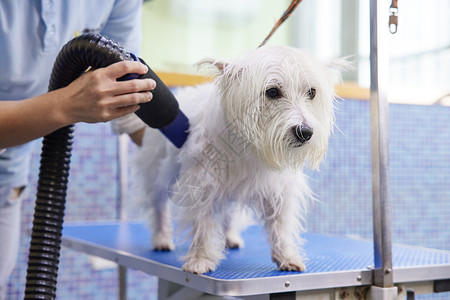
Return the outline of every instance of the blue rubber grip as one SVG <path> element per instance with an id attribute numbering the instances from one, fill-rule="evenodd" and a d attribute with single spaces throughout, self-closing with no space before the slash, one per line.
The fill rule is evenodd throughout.
<path id="1" fill-rule="evenodd" d="M 164 127 L 159 129 L 177 148 L 181 148 L 185 142 L 188 136 L 189 132 L 189 120 L 180 109 L 175 119 L 168 125 Z"/>

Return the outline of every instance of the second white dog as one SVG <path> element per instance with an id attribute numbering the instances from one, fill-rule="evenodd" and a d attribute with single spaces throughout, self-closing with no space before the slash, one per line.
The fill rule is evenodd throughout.
<path id="1" fill-rule="evenodd" d="M 216 79 L 213 83 L 180 90 L 176 95 L 182 110 L 190 119 L 190 131 L 188 139 L 181 149 L 177 149 L 157 131 L 147 129 L 142 148 L 139 152 L 135 167 L 140 171 L 141 185 L 145 192 L 139 207 L 147 209 L 152 231 L 152 242 L 154 249 L 163 251 L 174 249 L 169 199 L 181 208 L 180 221 L 190 229 L 192 241 L 183 266 L 183 270 L 195 273 L 203 273 L 215 270 L 224 252 L 225 247 L 242 247 L 240 212 L 246 207 L 251 208 L 264 223 L 273 260 L 281 270 L 304 271 L 305 266 L 301 248 L 304 217 L 313 195 L 307 184 L 303 168 L 317 168 L 326 153 L 329 136 L 334 124 L 333 102 L 335 98 L 334 85 L 340 78 L 339 69 L 345 66 L 345 61 L 340 60 L 327 64 L 320 63 L 305 51 L 288 47 L 265 47 L 250 52 L 244 57 L 228 61 L 207 59 L 200 62 L 200 66 L 210 65 L 215 71 Z"/>

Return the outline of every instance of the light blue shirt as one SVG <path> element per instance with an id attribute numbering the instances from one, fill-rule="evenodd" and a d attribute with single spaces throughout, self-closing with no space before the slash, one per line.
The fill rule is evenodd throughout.
<path id="1" fill-rule="evenodd" d="M 128 51 L 138 54 L 141 41 L 141 12 L 142 0 L 0 0 L 0 100 L 16 100 L 30 98 L 47 92 L 48 84 L 52 68 L 57 55 L 62 46 L 77 35 L 87 32 L 98 32 L 109 37 L 118 42 Z M 7 149 L 4 153 L 0 153 L 0 186 L 10 184 L 17 186 L 24 185 L 27 181 L 29 170 L 30 144 L 20 146 Z"/>

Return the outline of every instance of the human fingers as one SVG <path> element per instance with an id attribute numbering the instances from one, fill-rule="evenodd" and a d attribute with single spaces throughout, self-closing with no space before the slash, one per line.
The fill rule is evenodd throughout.
<path id="1" fill-rule="evenodd" d="M 108 77 L 115 79 L 119 78 L 127 74 L 134 73 L 140 74 L 144 74 L 148 72 L 148 67 L 140 62 L 136 61 L 122 61 L 110 65 L 102 70 Z"/>
<path id="2" fill-rule="evenodd" d="M 147 95 L 134 96 L 126 95 L 114 97 L 114 101 L 102 101 L 102 103 L 98 103 L 99 105 L 93 107 L 91 111 L 86 111 L 81 114 L 79 121 L 87 122 L 88 123 L 107 122 L 112 120 L 137 111 L 140 107 L 139 104 L 144 102 L 148 102 L 151 96 Z M 146 93 L 139 93 L 142 94 L 152 94 L 148 92 Z"/>
<path id="3" fill-rule="evenodd" d="M 109 100 L 109 104 L 108 105 L 112 108 L 117 108 L 130 106 L 148 102 L 152 100 L 153 96 L 151 92 L 141 92 L 137 93 L 133 93 L 120 95 L 114 97 Z"/>
<path id="4" fill-rule="evenodd" d="M 152 79 L 144 78 L 146 79 L 135 79 L 126 81 L 122 81 L 114 82 L 114 84 L 113 91 L 114 95 L 119 95 L 133 93 L 148 91 L 154 90 L 156 86 L 156 82 Z"/>
<path id="5" fill-rule="evenodd" d="M 116 119 L 135 112 L 140 109 L 139 105 L 130 105 L 132 106 L 127 106 L 119 107 L 115 109 L 111 112 L 111 118 L 110 120 Z"/>
<path id="6" fill-rule="evenodd" d="M 102 70 L 103 74 L 108 77 L 114 81 L 114 84 L 112 92 L 116 95 L 139 92 L 144 91 L 148 91 L 153 90 L 156 86 L 156 82 L 152 79 L 147 78 L 143 79 L 137 79 L 121 81 L 116 81 L 116 79 L 131 73 L 144 74 L 148 71 L 148 67 L 146 65 L 136 61 L 123 61 L 110 65 Z"/>

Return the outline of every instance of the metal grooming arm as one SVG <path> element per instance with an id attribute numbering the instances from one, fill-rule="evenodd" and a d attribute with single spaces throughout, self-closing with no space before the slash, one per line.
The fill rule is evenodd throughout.
<path id="1" fill-rule="evenodd" d="M 372 297 L 376 299 L 396 299 L 397 289 L 393 283 L 392 258 L 391 223 L 391 208 L 389 196 L 389 128 L 388 123 L 389 119 L 387 95 L 389 66 L 386 36 L 388 31 L 387 13 L 388 3 L 382 0 L 370 0 L 370 68 L 371 72 L 370 101 L 371 143 L 372 165 L 373 222 L 374 238 L 374 285 L 372 289 Z"/>

